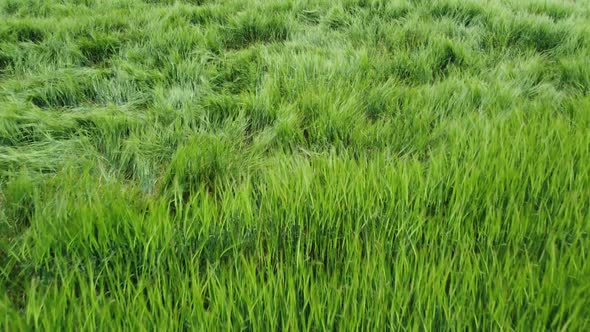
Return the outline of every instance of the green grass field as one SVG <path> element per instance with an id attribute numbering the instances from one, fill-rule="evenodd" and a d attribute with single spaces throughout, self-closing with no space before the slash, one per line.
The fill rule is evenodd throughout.
<path id="1" fill-rule="evenodd" d="M 5 331 L 36 330 L 170 331 L 183 330 L 320 331 L 451 330 L 589 331 L 590 327 L 590 3 L 586 0 L 314 0 L 0 0 L 0 328 Z"/>

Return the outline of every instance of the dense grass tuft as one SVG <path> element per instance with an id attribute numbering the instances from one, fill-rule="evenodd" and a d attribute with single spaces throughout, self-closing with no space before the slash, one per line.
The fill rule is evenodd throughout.
<path id="1" fill-rule="evenodd" d="M 41 28 L 37 27 L 30 21 L 18 21 L 16 22 L 8 22 L 0 31 L 0 36 L 3 40 L 7 40 L 20 42 L 24 42 L 39 43 L 43 41 L 45 37 L 45 32 Z"/>
<path id="2" fill-rule="evenodd" d="M 430 8 L 430 12 L 433 17 L 442 18 L 449 18 L 460 24 L 468 26 L 475 25 L 485 25 L 489 23 L 489 14 L 485 9 L 485 4 L 475 1 L 468 1 L 464 2 L 443 0 L 444 1 L 434 1 L 433 5 Z"/>
<path id="3" fill-rule="evenodd" d="M 9 53 L 1 49 L 0 50 L 0 73 L 4 72 L 4 71 L 8 70 L 11 65 L 13 60 Z"/>
<path id="4" fill-rule="evenodd" d="M 264 15 L 261 13 L 249 12 L 237 16 L 231 20 L 227 29 L 225 41 L 225 45 L 229 48 L 243 48 L 257 42 L 268 43 L 284 41 L 288 38 L 290 29 L 288 23 L 288 18 L 275 15 Z"/>
<path id="5" fill-rule="evenodd" d="M 79 41 L 79 46 L 80 50 L 87 60 L 90 65 L 100 64 L 106 62 L 112 55 L 116 53 L 120 46 L 118 38 L 104 34 L 98 34 L 96 35 L 92 35 Z"/>

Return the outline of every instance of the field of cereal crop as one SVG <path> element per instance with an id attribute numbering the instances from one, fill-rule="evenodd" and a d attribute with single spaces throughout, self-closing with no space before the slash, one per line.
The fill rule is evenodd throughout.
<path id="1" fill-rule="evenodd" d="M 579 331 L 590 330 L 590 4 L 585 0 L 265 0 L 0 0 L 0 329 L 55 331 L 171 331 L 184 330 L 312 331 L 459 330 Z"/>

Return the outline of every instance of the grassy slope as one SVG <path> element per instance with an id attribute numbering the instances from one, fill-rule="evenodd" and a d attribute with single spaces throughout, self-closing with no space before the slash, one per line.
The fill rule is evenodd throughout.
<path id="1" fill-rule="evenodd" d="M 45 330 L 101 328 L 105 330 L 163 328 L 333 329 L 433 328 L 458 329 L 589 329 L 590 309 L 590 11 L 585 1 L 506 0 L 496 1 L 276 0 L 272 1 L 142 0 L 0 0 L 0 324 L 7 329 L 35 327 Z"/>

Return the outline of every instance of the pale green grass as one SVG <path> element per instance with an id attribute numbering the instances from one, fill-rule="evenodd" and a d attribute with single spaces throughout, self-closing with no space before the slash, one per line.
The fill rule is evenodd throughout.
<path id="1" fill-rule="evenodd" d="M 590 330 L 590 7 L 586 1 L 546 0 L 422 0 L 270 0 L 0 0 L 0 327 L 4 330 L 131 330 L 243 330 L 563 330 Z"/>

